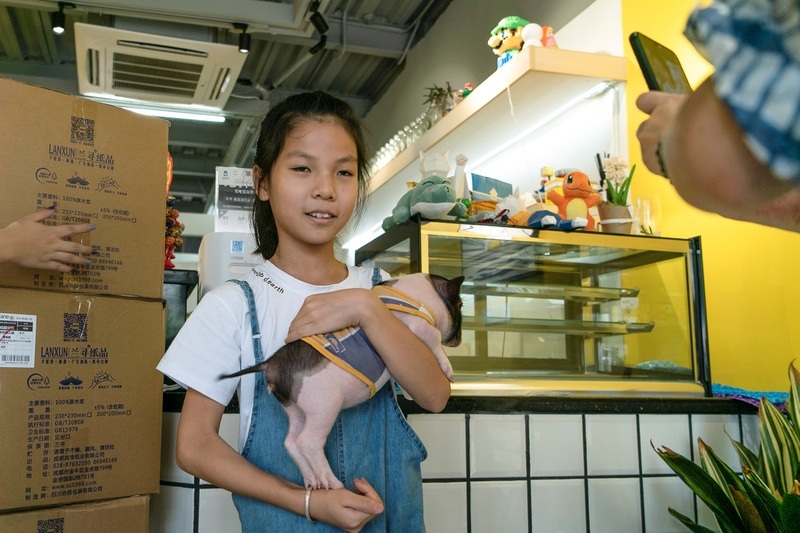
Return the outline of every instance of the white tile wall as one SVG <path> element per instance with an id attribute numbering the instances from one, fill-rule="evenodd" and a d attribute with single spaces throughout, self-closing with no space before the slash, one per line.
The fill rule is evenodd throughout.
<path id="1" fill-rule="evenodd" d="M 758 415 L 742 415 L 743 444 L 756 454 L 760 446 L 758 434 L 759 420 Z"/>
<path id="2" fill-rule="evenodd" d="M 583 421 L 581 415 L 546 415 L 529 415 L 531 458 L 531 476 L 535 477 L 572 476 L 584 476 L 584 454 Z"/>
<path id="3" fill-rule="evenodd" d="M 230 492 L 220 489 L 204 489 L 199 491 L 199 506 L 198 533 L 218 533 L 228 531 L 237 531 L 241 530 L 238 514 L 233 504 Z"/>
<path id="4" fill-rule="evenodd" d="M 636 429 L 636 415 L 586 415 L 586 436 L 587 474 L 592 475 L 637 475 L 639 471 L 639 453 Z"/>
<path id="5" fill-rule="evenodd" d="M 471 476 L 476 477 L 515 477 L 526 476 L 527 467 L 526 462 L 526 440 L 525 419 L 524 415 L 472 415 L 470 421 L 470 460 Z"/>
<path id="6" fill-rule="evenodd" d="M 532 531 L 537 532 L 560 533 L 577 533 L 586 531 L 586 519 L 585 488 L 583 479 L 558 479 L 554 480 L 532 480 L 531 485 L 531 494 L 532 506 L 531 513 Z"/>
<path id="7" fill-rule="evenodd" d="M 700 436 L 729 464 L 738 470 L 739 462 L 724 430 L 738 440 L 742 430 L 745 444 L 755 451 L 757 440 L 757 415 L 743 415 L 740 429 L 739 415 L 635 414 L 416 414 L 408 418 L 430 453 L 423 466 L 426 529 L 432 533 L 492 532 L 571 532 L 604 533 L 634 532 L 659 533 L 685 530 L 666 510 L 670 506 L 693 518 L 695 500 L 689 489 L 663 464 L 650 447 L 650 439 L 658 446 L 666 446 L 687 456 Z M 237 531 L 241 529 L 229 493 L 203 484 L 195 487 L 193 479 L 174 465 L 174 445 L 178 414 L 165 413 L 163 421 L 162 491 L 151 499 L 150 532 L 155 533 L 203 533 Z M 238 415 L 224 415 L 221 430 L 224 439 L 235 446 L 238 434 Z M 713 531 L 719 531 L 712 514 L 702 502 L 697 502 L 699 523 Z M 195 493 L 200 503 L 195 512 Z M 470 467 L 467 471 L 467 452 L 470 457 Z"/>
<path id="8" fill-rule="evenodd" d="M 695 461 L 699 463 L 699 455 L 697 447 L 697 438 L 702 439 L 704 443 L 712 448 L 716 455 L 737 471 L 740 471 L 738 456 L 728 436 L 740 440 L 740 427 L 738 415 L 691 415 L 693 434 L 693 448 Z"/>
<path id="9" fill-rule="evenodd" d="M 466 478 L 466 441 L 465 418 L 463 414 L 443 414 L 438 416 L 422 415 L 409 415 L 408 420 L 410 425 L 418 435 L 424 444 L 428 452 L 428 459 L 422 463 L 422 471 L 423 479 Z"/>
<path id="10" fill-rule="evenodd" d="M 642 530 L 639 478 L 599 478 L 588 480 L 588 492 L 590 524 L 592 533 L 634 533 Z"/>
<path id="11" fill-rule="evenodd" d="M 692 492 L 678 477 L 662 477 L 658 478 L 643 478 L 644 514 L 647 533 L 685 533 L 686 529 L 678 520 L 669 514 L 668 508 L 672 508 L 694 520 L 694 497 Z"/>
<path id="12" fill-rule="evenodd" d="M 161 475 L 161 481 L 184 483 L 192 483 L 194 478 L 179 468 L 175 461 L 175 454 L 177 430 L 180 413 L 163 413 L 162 420 Z"/>
<path id="13" fill-rule="evenodd" d="M 471 527 L 472 533 L 495 533 L 499 532 L 510 533 L 523 533 L 528 531 L 528 504 L 527 483 L 523 481 L 482 481 L 471 483 Z"/>
<path id="14" fill-rule="evenodd" d="M 194 495 L 191 489 L 161 485 L 159 494 L 152 495 L 150 502 L 149 533 L 193 533 L 194 521 Z"/>
<path id="15" fill-rule="evenodd" d="M 639 424 L 642 470 L 643 474 L 655 474 L 672 473 L 672 471 L 653 449 L 652 445 L 657 448 L 666 447 L 687 457 L 691 458 L 691 442 L 688 415 L 639 415 Z"/>
<path id="16" fill-rule="evenodd" d="M 424 485 L 424 517 L 426 530 L 432 533 L 463 533 L 468 530 L 468 518 L 466 481 L 457 483 L 429 483 Z"/>

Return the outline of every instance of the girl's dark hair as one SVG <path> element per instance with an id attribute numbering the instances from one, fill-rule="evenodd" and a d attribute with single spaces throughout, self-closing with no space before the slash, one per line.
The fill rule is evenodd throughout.
<path id="1" fill-rule="evenodd" d="M 261 123 L 254 161 L 261 171 L 254 183 L 257 191 L 265 180 L 268 185 L 273 166 L 284 147 L 288 135 L 302 122 L 315 121 L 334 121 L 341 125 L 351 136 L 356 147 L 358 163 L 358 192 L 354 218 L 358 216 L 363 208 L 368 189 L 367 156 L 366 144 L 360 121 L 352 107 L 345 102 L 322 91 L 316 91 L 290 96 L 270 109 Z M 252 222 L 257 247 L 256 252 L 268 259 L 275 253 L 278 243 L 278 236 L 272 208 L 269 201 L 263 201 L 256 197 L 252 209 Z"/>

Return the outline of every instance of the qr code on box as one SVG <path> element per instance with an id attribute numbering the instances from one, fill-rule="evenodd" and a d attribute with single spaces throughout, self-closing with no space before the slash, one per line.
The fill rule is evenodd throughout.
<path id="1" fill-rule="evenodd" d="M 90 146 L 94 146 L 95 120 L 73 116 L 71 118 L 71 142 Z"/>
<path id="2" fill-rule="evenodd" d="M 84 313 L 64 313 L 64 341 L 74 341 L 83 342 L 87 341 L 88 335 L 88 315 Z"/>
<path id="3" fill-rule="evenodd" d="M 231 245 L 230 252 L 234 254 L 240 254 L 244 253 L 244 241 L 242 240 L 237 240 L 235 239 L 231 241 Z"/>
<path id="4" fill-rule="evenodd" d="M 64 518 L 45 519 L 37 521 L 37 533 L 64 533 Z"/>

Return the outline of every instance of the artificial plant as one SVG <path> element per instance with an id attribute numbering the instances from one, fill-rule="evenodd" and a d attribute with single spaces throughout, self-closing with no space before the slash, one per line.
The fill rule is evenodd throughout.
<path id="1" fill-rule="evenodd" d="M 626 162 L 620 157 L 608 157 L 603 158 L 602 169 L 602 174 L 604 179 L 606 190 L 606 198 L 605 202 L 613 205 L 628 206 L 628 196 L 631 183 L 636 167 L 635 163 L 628 171 Z"/>
<path id="2" fill-rule="evenodd" d="M 698 439 L 700 466 L 683 456 L 665 447 L 654 449 L 683 482 L 702 500 L 715 515 L 720 530 L 724 533 L 776 532 L 787 533 L 800 531 L 800 427 L 800 373 L 792 363 L 789 367 L 790 388 L 786 416 L 764 397 L 759 404 L 759 433 L 760 447 L 757 454 L 731 438 L 741 464 L 741 474 L 737 473 L 716 455 L 702 440 Z M 690 530 L 697 533 L 712 532 L 670 507 L 668 511 Z"/>

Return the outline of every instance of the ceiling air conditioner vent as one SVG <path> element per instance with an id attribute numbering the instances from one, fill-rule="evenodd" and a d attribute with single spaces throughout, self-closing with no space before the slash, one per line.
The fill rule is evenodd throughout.
<path id="1" fill-rule="evenodd" d="M 226 104 L 246 57 L 234 46 L 161 36 L 80 23 L 75 23 L 76 54 L 80 94 L 95 96 L 125 98 L 162 104 L 199 105 L 222 109 Z"/>

